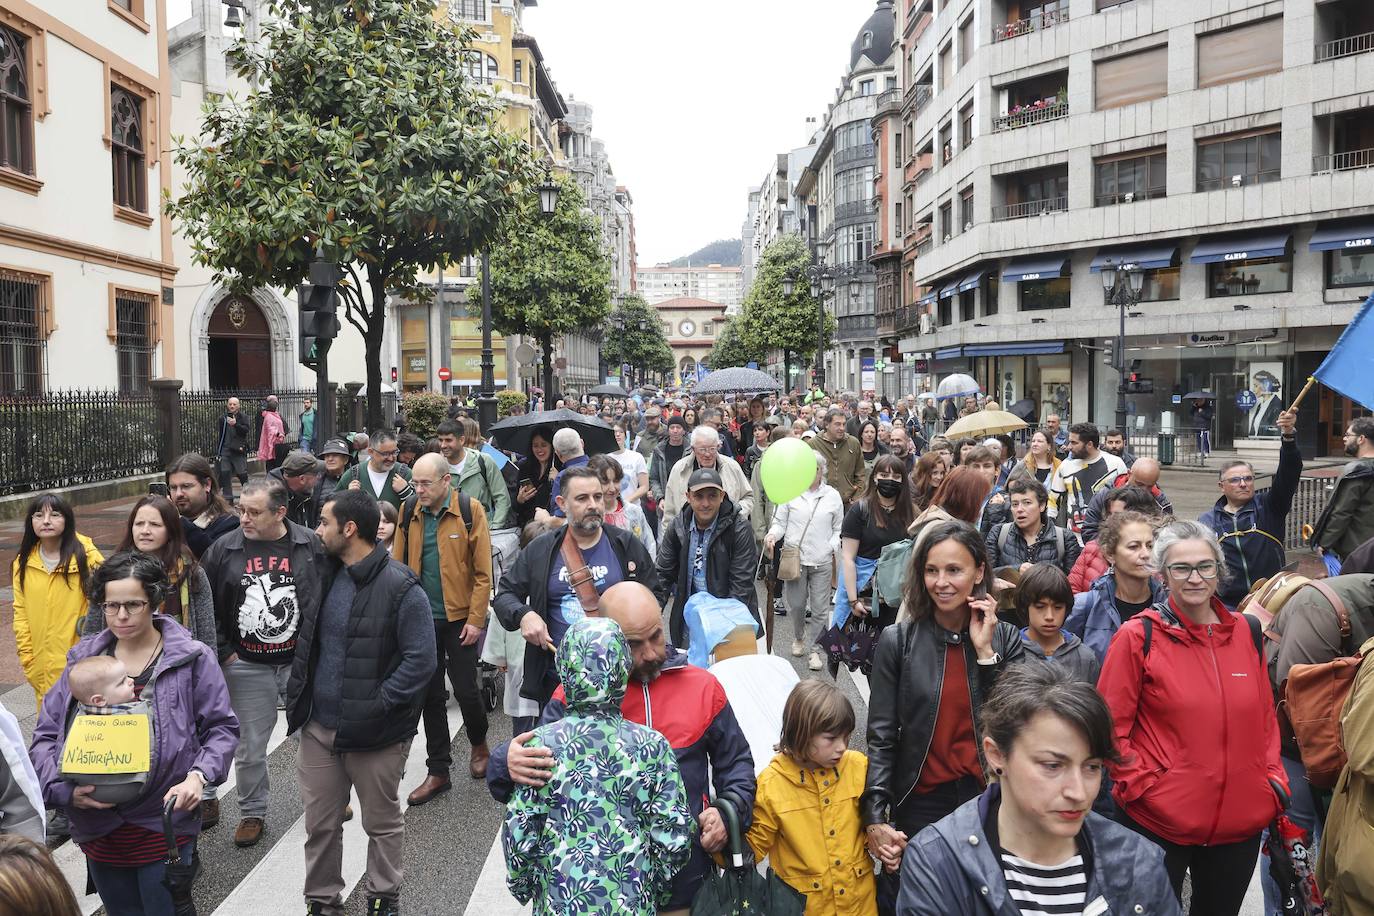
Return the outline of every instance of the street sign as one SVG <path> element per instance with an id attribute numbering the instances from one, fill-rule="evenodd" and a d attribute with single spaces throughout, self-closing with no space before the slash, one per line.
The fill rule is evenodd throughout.
<path id="1" fill-rule="evenodd" d="M 442 381 L 449 381 L 452 377 L 452 373 L 449 367 L 440 367 L 437 372 L 438 378 Z"/>
<path id="2" fill-rule="evenodd" d="M 515 356 L 518 362 L 525 364 L 533 363 L 537 356 L 536 350 L 530 345 L 526 343 L 520 343 L 515 350 Z"/>

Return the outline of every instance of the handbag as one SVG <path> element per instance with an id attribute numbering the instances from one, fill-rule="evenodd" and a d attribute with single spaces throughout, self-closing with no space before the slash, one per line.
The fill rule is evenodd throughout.
<path id="1" fill-rule="evenodd" d="M 777 579 L 781 581 L 792 581 L 800 578 L 801 555 L 800 546 L 783 545 L 780 549 L 780 558 L 777 575 Z M 816 503 L 802 530 L 800 541 L 804 542 L 805 535 L 819 507 L 819 498 Z"/>

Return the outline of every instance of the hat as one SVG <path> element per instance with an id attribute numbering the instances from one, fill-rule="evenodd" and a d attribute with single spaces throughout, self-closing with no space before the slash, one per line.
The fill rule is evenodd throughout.
<path id="1" fill-rule="evenodd" d="M 671 416 L 667 421 L 667 426 L 671 427 L 675 425 L 686 428 L 685 420 L 680 416 Z"/>
<path id="2" fill-rule="evenodd" d="M 765 419 L 765 424 L 771 427 L 776 427 L 782 425 L 784 419 L 779 415 L 774 414 Z"/>
<path id="3" fill-rule="evenodd" d="M 326 455 L 335 454 L 347 457 L 351 455 L 351 451 L 349 447 L 343 440 L 335 438 L 325 442 L 319 453 L 321 457 Z"/>
<path id="4" fill-rule="evenodd" d="M 687 487 L 689 493 L 705 488 L 715 488 L 724 491 L 724 486 L 722 478 L 719 472 L 712 468 L 698 468 L 689 477 Z"/>
<path id="5" fill-rule="evenodd" d="M 817 434 L 816 430 L 812 429 L 806 429 L 802 434 L 802 439 L 808 440 L 814 438 Z"/>
<path id="6" fill-rule="evenodd" d="M 282 471 L 285 476 L 296 477 L 318 472 L 321 462 L 312 454 L 303 450 L 293 450 L 286 456 L 281 465 Z"/>

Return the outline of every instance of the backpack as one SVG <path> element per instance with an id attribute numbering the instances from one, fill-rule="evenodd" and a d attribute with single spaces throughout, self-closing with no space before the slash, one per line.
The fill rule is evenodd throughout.
<path id="1" fill-rule="evenodd" d="M 1011 535 L 1015 529 L 1015 522 L 1007 522 L 1000 525 L 997 540 L 998 561 L 1000 561 L 1002 553 L 1005 549 Z M 1065 555 L 1065 528 L 1054 525 L 1056 551 L 1055 556 L 1056 564 L 1061 563 Z"/>
<path id="2" fill-rule="evenodd" d="M 882 548 L 872 580 L 880 601 L 891 606 L 899 606 L 902 600 L 903 587 L 910 561 L 914 541 L 911 537 L 887 545 Z"/>
<path id="3" fill-rule="evenodd" d="M 403 556 L 409 557 L 409 530 L 419 497 L 413 495 L 404 502 L 399 525 L 399 530 L 404 538 Z M 453 492 L 457 495 L 460 515 L 465 528 L 470 531 L 472 526 L 471 497 L 454 488 Z"/>

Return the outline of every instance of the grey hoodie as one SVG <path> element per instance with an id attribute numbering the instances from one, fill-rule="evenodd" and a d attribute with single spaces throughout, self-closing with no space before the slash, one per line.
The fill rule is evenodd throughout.
<path id="1" fill-rule="evenodd" d="M 1028 662 L 1032 659 L 1047 663 L 1052 662 L 1065 666 L 1076 680 L 1096 686 L 1101 665 L 1096 655 L 1078 636 L 1066 631 L 1061 631 L 1066 641 L 1050 656 L 1046 656 L 1042 647 L 1029 635 L 1028 628 L 1023 628 L 1021 635 L 1025 652 L 1024 659 Z"/>

